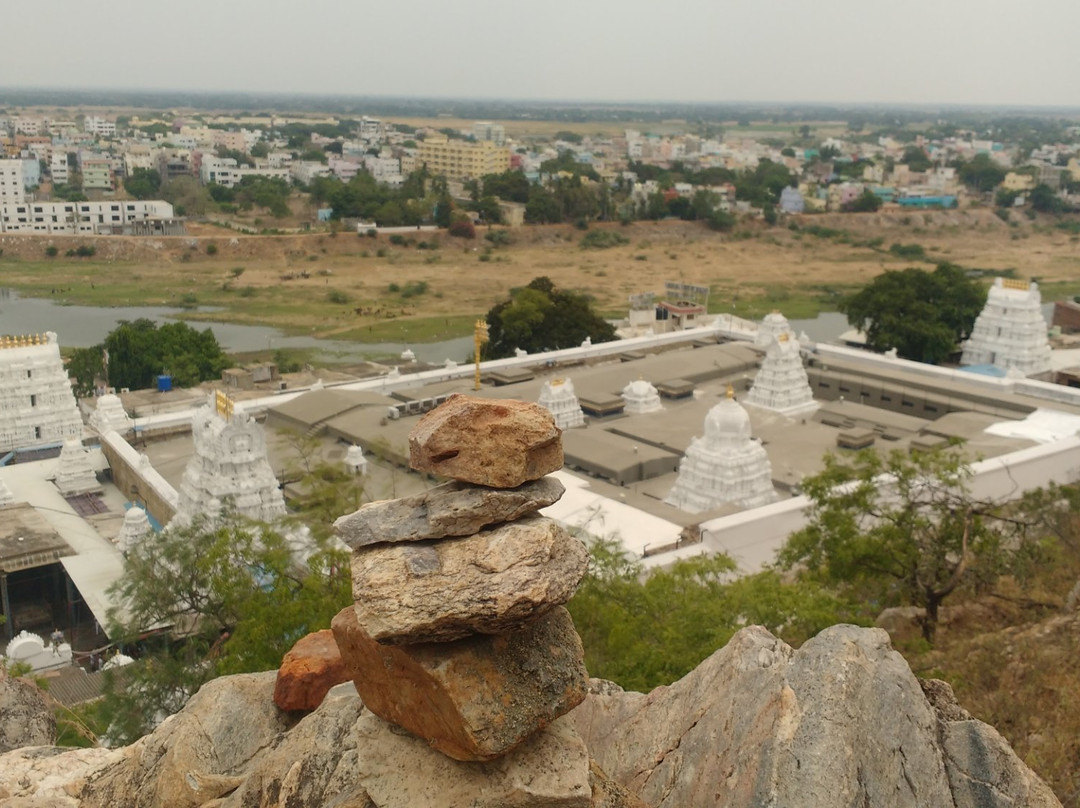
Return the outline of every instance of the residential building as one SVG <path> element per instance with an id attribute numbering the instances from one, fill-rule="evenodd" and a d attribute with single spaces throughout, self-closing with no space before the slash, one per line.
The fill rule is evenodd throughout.
<path id="1" fill-rule="evenodd" d="M 297 183 L 308 186 L 315 177 L 324 176 L 328 176 L 330 173 L 328 166 L 316 161 L 297 161 L 292 164 L 289 169 L 289 174 Z"/>
<path id="2" fill-rule="evenodd" d="M 117 133 L 115 121 L 97 116 L 86 116 L 84 120 L 84 131 L 100 138 L 115 138 Z"/>
<path id="3" fill-rule="evenodd" d="M 25 192 L 23 178 L 23 162 L 19 159 L 0 159 L 0 205 L 20 204 L 25 201 Z"/>
<path id="4" fill-rule="evenodd" d="M 49 163 L 49 171 L 54 184 L 65 184 L 69 182 L 69 175 L 68 156 L 66 152 L 55 150 Z"/>
<path id="5" fill-rule="evenodd" d="M 202 157 L 199 170 L 201 183 L 206 184 L 213 183 L 230 188 L 239 182 L 241 176 L 236 159 L 230 158 L 221 158 L 205 153 Z"/>
<path id="6" fill-rule="evenodd" d="M 213 133 L 213 142 L 215 146 L 223 147 L 228 150 L 246 153 L 248 150 L 248 140 L 243 131 L 229 131 L 215 130 Z"/>
<path id="7" fill-rule="evenodd" d="M 450 179 L 460 180 L 483 177 L 488 174 L 501 173 L 509 169 L 510 152 L 507 147 L 498 145 L 491 141 L 473 142 L 450 139 L 444 136 L 430 136 L 419 144 L 419 162 L 426 165 L 434 173 L 443 175 Z"/>
<path id="8" fill-rule="evenodd" d="M 505 129 L 503 125 L 485 121 L 474 122 L 473 129 L 473 134 L 477 141 L 490 141 L 500 146 L 505 144 Z"/>
<path id="9" fill-rule="evenodd" d="M 111 191 L 115 190 L 114 177 L 111 161 L 103 156 L 96 158 L 90 158 L 80 159 L 80 165 L 83 181 L 83 190 L 96 190 Z"/>
<path id="10" fill-rule="evenodd" d="M 17 116 L 12 119 L 12 127 L 16 135 L 22 134 L 32 136 L 38 135 L 42 129 L 42 120 L 38 118 L 31 118 L 23 116 Z"/>
<path id="11" fill-rule="evenodd" d="M 1006 175 L 1000 187 L 1007 191 L 1021 192 L 1031 190 L 1036 185 L 1034 177 L 1027 174 L 1022 174 L 1010 171 Z"/>
<path id="12" fill-rule="evenodd" d="M 45 234 L 89 234 L 140 233 L 139 224 L 168 222 L 174 218 L 173 205 L 160 200 L 139 200 L 111 201 L 93 202 L 28 202 L 0 204 L 0 232 L 15 232 Z"/>

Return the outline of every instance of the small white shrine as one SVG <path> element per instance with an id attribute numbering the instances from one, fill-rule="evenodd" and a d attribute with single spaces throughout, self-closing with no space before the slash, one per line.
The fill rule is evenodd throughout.
<path id="1" fill-rule="evenodd" d="M 538 403 L 551 412 L 558 427 L 564 430 L 584 426 L 584 415 L 574 388 L 572 381 L 568 379 L 557 378 L 543 383 Z"/>
<path id="2" fill-rule="evenodd" d="M 366 473 L 368 461 L 364 454 L 361 446 L 354 444 L 347 449 L 344 461 L 345 465 L 354 475 L 361 475 Z"/>
<path id="3" fill-rule="evenodd" d="M 112 394 L 106 394 L 96 398 L 96 408 L 89 418 L 89 424 L 101 434 L 110 431 L 114 431 L 122 435 L 134 428 L 134 422 L 124 409 L 119 396 Z"/>
<path id="4" fill-rule="evenodd" d="M 223 392 L 211 393 L 208 406 L 196 410 L 192 419 L 193 454 L 186 467 L 180 484 L 176 513 L 170 524 L 188 525 L 199 515 L 215 519 L 225 504 L 238 515 L 259 521 L 273 522 L 286 514 L 285 502 L 268 459 L 265 435 L 261 426 L 244 413 L 234 411 L 233 402 Z"/>
<path id="5" fill-rule="evenodd" d="M 60 355 L 57 336 L 53 331 L 45 334 L 15 337 L 7 336 L 0 337 L 0 452 L 44 446 L 82 437 L 83 426 L 74 395 Z"/>
<path id="6" fill-rule="evenodd" d="M 15 503 L 15 499 L 14 495 L 4 481 L 0 479 L 0 507 L 4 507 Z"/>
<path id="7" fill-rule="evenodd" d="M 47 644 L 41 636 L 27 631 L 22 631 L 8 643 L 4 661 L 9 668 L 16 663 L 27 664 L 34 672 L 38 672 L 68 667 L 72 664 L 72 650 L 70 645 L 63 637 L 62 633 L 57 633 L 54 640 Z"/>
<path id="8" fill-rule="evenodd" d="M 145 510 L 137 505 L 132 505 L 125 514 L 123 522 L 115 540 L 116 548 L 125 554 L 152 533 L 152 528 Z"/>
<path id="9" fill-rule="evenodd" d="M 72 496 L 102 490 L 102 486 L 97 479 L 88 451 L 79 440 L 66 440 L 63 445 L 57 463 L 55 483 L 63 496 Z"/>
<path id="10" fill-rule="evenodd" d="M 622 391 L 621 396 L 624 402 L 624 409 L 627 414 L 644 414 L 659 411 L 663 409 L 657 388 L 649 382 L 643 379 L 639 379 L 628 384 Z"/>
<path id="11" fill-rule="evenodd" d="M 786 332 L 771 342 L 752 386 L 745 399 L 746 404 L 774 411 L 789 417 L 803 414 L 815 410 L 819 405 L 814 401 L 806 370 L 803 364 L 800 343 Z"/>
<path id="12" fill-rule="evenodd" d="M 998 277 L 989 291 L 986 304 L 975 322 L 971 335 L 965 343 L 961 360 L 961 365 L 993 365 L 1007 371 L 1015 370 L 1026 376 L 1042 373 L 1051 370 L 1051 351 L 1047 334 L 1047 325 L 1041 311 L 1041 296 L 1036 283 Z"/>
<path id="13" fill-rule="evenodd" d="M 745 509 L 758 507 L 775 500 L 777 496 L 772 483 L 771 466 L 764 447 L 752 437 L 749 417 L 745 409 L 735 401 L 730 387 L 726 399 L 710 409 L 705 420 L 705 436 L 692 440 L 680 464 L 677 482 L 665 499 L 667 503 L 690 513 L 699 513 L 729 503 Z"/>
<path id="14" fill-rule="evenodd" d="M 755 337 L 755 345 L 767 348 L 773 341 L 785 334 L 789 335 L 789 339 L 796 337 L 787 318 L 778 310 L 774 310 L 765 316 L 759 325 Z"/>

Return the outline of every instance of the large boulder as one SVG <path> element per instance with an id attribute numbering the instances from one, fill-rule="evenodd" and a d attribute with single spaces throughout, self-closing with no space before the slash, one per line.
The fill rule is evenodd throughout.
<path id="1" fill-rule="evenodd" d="M 920 684 L 882 630 L 835 625 L 795 651 L 759 626 L 741 630 L 730 642 L 680 681 L 646 694 L 621 692 L 609 685 L 591 696 L 570 716 L 589 746 L 591 754 L 611 777 L 657 808 L 720 804 L 726 806 L 797 805 L 809 808 L 847 808 L 853 805 L 974 808 L 1057 808 L 1060 804 L 1051 792 L 986 724 L 936 709 L 923 694 Z"/>
<path id="2" fill-rule="evenodd" d="M 399 644 L 452 641 L 475 633 L 500 634 L 517 629 L 569 600 L 589 565 L 586 547 L 551 518 L 531 516 L 465 537 L 418 543 L 372 545 L 352 553 L 352 577 L 356 614 L 368 635 L 382 643 Z"/>
<path id="3" fill-rule="evenodd" d="M 500 488 L 514 488 L 562 468 L 563 456 L 561 433 L 549 411 L 537 404 L 514 400 L 492 400 L 456 394 L 421 419 L 409 435 L 410 465 L 415 469 L 479 485 Z"/>
<path id="4" fill-rule="evenodd" d="M 334 524 L 335 534 L 354 550 L 370 544 L 415 541 L 453 536 L 469 536 L 490 525 L 511 521 L 557 502 L 566 489 L 553 477 L 545 477 L 511 489 L 495 489 L 453 481 L 435 487 L 417 496 L 374 502 L 365 505 L 355 512 L 338 518 Z"/>
<path id="5" fill-rule="evenodd" d="M 27 746 L 52 745 L 56 739 L 56 720 L 45 694 L 30 680 L 10 676 L 0 666 L 0 753 Z"/>
<path id="6" fill-rule="evenodd" d="M 375 714 L 412 732 L 446 755 L 462 761 L 486 761 L 502 756 L 539 730 L 584 700 L 587 680 L 581 643 L 568 612 L 560 606 L 516 632 L 502 635 L 477 635 L 451 642 L 398 646 L 381 645 L 365 632 L 353 607 L 346 608 L 333 619 L 331 628 L 363 703 Z"/>

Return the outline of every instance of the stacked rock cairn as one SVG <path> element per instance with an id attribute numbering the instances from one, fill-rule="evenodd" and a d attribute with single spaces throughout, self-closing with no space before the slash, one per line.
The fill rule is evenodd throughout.
<path id="1" fill-rule="evenodd" d="M 335 523 L 336 534 L 352 548 L 353 605 L 337 615 L 331 626 L 346 667 L 365 706 L 380 717 L 411 732 L 447 756 L 460 761 L 487 761 L 502 757 L 580 703 L 586 696 L 588 682 L 581 642 L 564 604 L 573 594 L 589 563 L 586 548 L 554 521 L 536 512 L 558 500 L 565 489 L 556 479 L 544 476 L 563 467 L 561 434 L 548 410 L 531 403 L 456 395 L 420 420 L 409 436 L 411 467 L 451 479 L 419 496 L 368 504 Z"/>

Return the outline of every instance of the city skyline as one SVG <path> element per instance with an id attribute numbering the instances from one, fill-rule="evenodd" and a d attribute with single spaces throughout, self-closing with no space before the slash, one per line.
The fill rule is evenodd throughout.
<path id="1" fill-rule="evenodd" d="M 71 0 L 58 0 L 61 17 L 78 20 L 79 36 L 46 58 L 34 37 L 15 37 L 0 50 L 0 86 L 48 89 L 279 93 L 432 98 L 509 99 L 526 101 L 957 105 L 1080 107 L 1080 87 L 1074 83 L 1071 34 L 1080 20 L 1080 6 L 1061 0 L 1035 0 L 1024 7 L 1024 18 L 1000 0 L 943 4 L 920 0 L 887 9 L 846 0 L 710 3 L 699 0 L 677 0 L 662 7 L 636 0 L 619 3 L 575 4 L 562 0 L 523 10 L 484 0 L 465 8 L 418 0 L 407 8 L 349 6 L 316 0 L 291 15 L 268 13 L 266 5 L 240 0 L 225 5 L 193 0 L 183 10 L 119 0 L 108 15 L 89 15 Z"/>

